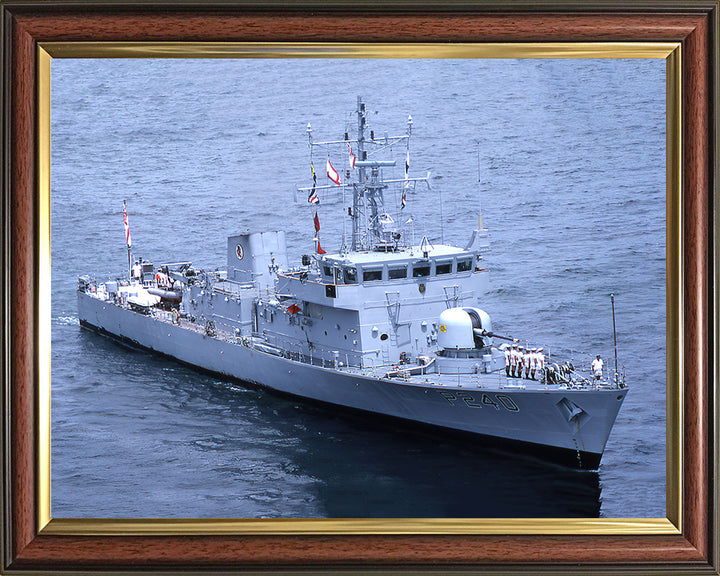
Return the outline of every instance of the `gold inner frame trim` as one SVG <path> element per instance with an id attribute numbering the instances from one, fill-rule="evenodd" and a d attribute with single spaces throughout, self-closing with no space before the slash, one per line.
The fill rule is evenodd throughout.
<path id="1" fill-rule="evenodd" d="M 676 43 L 640 43 L 624 42 L 590 43 L 461 43 L 446 44 L 434 43 L 399 44 L 389 43 L 320 43 L 252 42 L 248 43 L 196 42 L 181 43 L 177 42 L 140 43 L 136 42 L 48 42 L 40 44 L 52 57 L 63 58 L 309 58 L 372 58 L 395 59 L 420 58 L 446 59 L 451 58 L 565 58 L 666 58 L 680 45 Z"/>
<path id="2" fill-rule="evenodd" d="M 549 534 L 615 535 L 624 534 L 680 534 L 682 513 L 682 376 L 683 354 L 680 330 L 682 326 L 682 288 L 681 140 L 682 126 L 681 103 L 681 47 L 679 43 L 592 42 L 588 43 L 457 44 L 321 43 L 46 42 L 38 44 L 37 63 L 37 92 L 38 148 L 36 157 L 39 208 L 38 221 L 38 375 L 37 518 L 39 533 L 57 535 L 217 535 L 266 534 L 275 535 L 348 534 L 456 534 Z M 556 518 L 532 519 L 515 518 L 495 519 L 198 519 L 51 519 L 50 404 L 51 373 L 50 368 L 51 316 L 50 311 L 50 158 L 51 58 L 437 58 L 496 58 L 649 58 L 666 60 L 666 137 L 667 155 L 666 226 L 667 254 L 666 275 L 667 423 L 666 518 L 634 519 L 589 518 L 571 519 Z"/>
<path id="3" fill-rule="evenodd" d="M 37 404 L 38 440 L 37 453 L 38 485 L 37 494 L 40 528 L 50 520 L 50 485 L 51 399 L 50 392 L 51 370 L 51 262 L 50 240 L 51 228 L 51 206 L 50 181 L 51 159 L 50 149 L 51 139 L 50 107 L 51 97 L 51 58 L 44 50 L 38 50 L 37 63 L 37 96 L 38 102 L 37 119 L 37 137 L 38 147 L 36 161 L 38 192 L 38 268 L 37 272 L 38 294 L 37 310 L 38 334 L 38 385 Z"/>
<path id="4" fill-rule="evenodd" d="M 95 519 L 54 519 L 42 530 L 42 534 L 59 535 L 183 535 L 196 534 L 219 535 L 268 534 L 277 535 L 370 534 L 381 535 L 415 534 L 430 535 L 498 534 L 511 535 L 609 534 L 678 534 L 677 529 L 666 519 L 600 519 L 554 518 L 532 519 L 515 518 L 501 519 L 430 519 L 206 519 L 199 520 L 185 519 L 154 520 L 146 519 L 127 520 Z"/>
<path id="5" fill-rule="evenodd" d="M 683 306 L 682 275 L 683 238 L 682 233 L 682 178 L 681 49 L 680 45 L 666 58 L 666 510 L 667 518 L 682 531 L 682 507 L 681 496 L 683 487 L 682 466 L 683 457 L 682 446 L 684 384 L 682 367 L 684 355 L 682 332 L 684 315 Z"/>

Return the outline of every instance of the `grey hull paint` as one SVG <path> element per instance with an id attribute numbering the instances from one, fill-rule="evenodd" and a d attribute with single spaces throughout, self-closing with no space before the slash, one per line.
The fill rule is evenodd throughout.
<path id="1" fill-rule="evenodd" d="M 129 310 L 78 291 L 79 316 L 82 323 L 199 368 L 262 386 L 280 392 L 316 401 L 465 432 L 544 446 L 588 455 L 586 461 L 597 463 L 627 390 L 571 390 L 567 389 L 521 390 L 495 386 L 472 387 L 426 386 L 407 384 L 391 379 L 380 380 L 355 373 L 310 365 L 224 341 Z M 562 407 L 563 399 L 581 407 L 585 414 L 583 420 L 570 422 Z"/>

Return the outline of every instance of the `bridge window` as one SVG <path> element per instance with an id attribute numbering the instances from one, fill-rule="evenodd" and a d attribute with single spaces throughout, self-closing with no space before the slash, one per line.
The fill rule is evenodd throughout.
<path id="1" fill-rule="evenodd" d="M 430 274 L 430 263 L 421 263 L 413 265 L 413 277 L 415 278 L 429 276 Z"/>
<path id="2" fill-rule="evenodd" d="M 373 281 L 382 280 L 382 270 L 363 270 L 363 281 Z"/>
<path id="3" fill-rule="evenodd" d="M 468 258 L 466 259 L 458 260 L 457 263 L 457 272 L 462 272 L 471 270 L 472 266 L 472 258 Z"/>
<path id="4" fill-rule="evenodd" d="M 436 274 L 439 275 L 444 274 L 448 274 L 452 272 L 452 261 L 438 261 L 436 264 Z"/>
<path id="5" fill-rule="evenodd" d="M 343 268 L 343 277 L 345 284 L 353 284 L 357 282 L 356 268 Z"/>
<path id="6" fill-rule="evenodd" d="M 328 266 L 323 266 L 323 272 L 325 276 L 332 277 L 332 271 L 330 267 Z"/>
<path id="7" fill-rule="evenodd" d="M 401 266 L 403 267 L 391 268 L 388 269 L 388 279 L 399 279 L 407 277 L 407 266 Z"/>

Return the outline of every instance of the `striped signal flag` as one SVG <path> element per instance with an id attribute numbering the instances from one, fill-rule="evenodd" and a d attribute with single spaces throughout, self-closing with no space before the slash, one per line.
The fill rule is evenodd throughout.
<path id="1" fill-rule="evenodd" d="M 126 243 L 129 250 L 132 245 L 132 241 L 130 232 L 129 227 L 128 218 L 126 208 L 126 202 L 124 199 L 123 204 L 123 213 L 124 227 L 126 238 Z"/>
<path id="2" fill-rule="evenodd" d="M 338 172 L 334 168 L 328 158 L 326 165 L 326 169 L 328 178 L 336 184 L 340 186 L 340 178 Z"/>
<path id="3" fill-rule="evenodd" d="M 308 203 L 319 204 L 319 197 L 316 190 L 317 180 L 316 174 L 315 172 L 313 163 L 311 161 L 311 170 L 312 174 L 313 182 L 312 188 L 308 196 Z"/>

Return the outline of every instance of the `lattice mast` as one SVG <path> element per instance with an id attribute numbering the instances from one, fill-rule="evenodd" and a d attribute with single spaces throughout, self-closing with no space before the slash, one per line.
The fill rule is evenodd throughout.
<path id="1" fill-rule="evenodd" d="M 409 144 L 412 128 L 412 118 L 408 117 L 407 133 L 400 136 L 384 136 L 378 139 L 371 131 L 369 140 L 365 135 L 367 127 L 367 112 L 362 97 L 357 97 L 357 139 L 349 139 L 347 132 L 344 140 L 319 142 L 314 142 L 312 138 L 312 129 L 308 123 L 307 131 L 312 163 L 312 149 L 316 146 L 345 145 L 355 145 L 355 166 L 357 177 L 354 181 L 346 180 L 345 186 L 352 186 L 353 192 L 352 207 L 349 214 L 352 221 L 352 236 L 350 246 L 351 251 L 392 249 L 398 243 L 400 236 L 396 229 L 396 223 L 385 209 L 384 192 L 389 183 L 404 183 L 405 190 L 419 180 L 428 183 L 429 177 L 409 178 L 406 170 L 405 177 L 401 179 L 383 179 L 382 168 L 396 166 L 396 160 L 376 160 L 371 157 L 405 140 Z M 314 186 L 311 191 L 334 188 L 334 186 Z M 311 188 L 299 188 L 300 191 L 309 191 Z"/>

